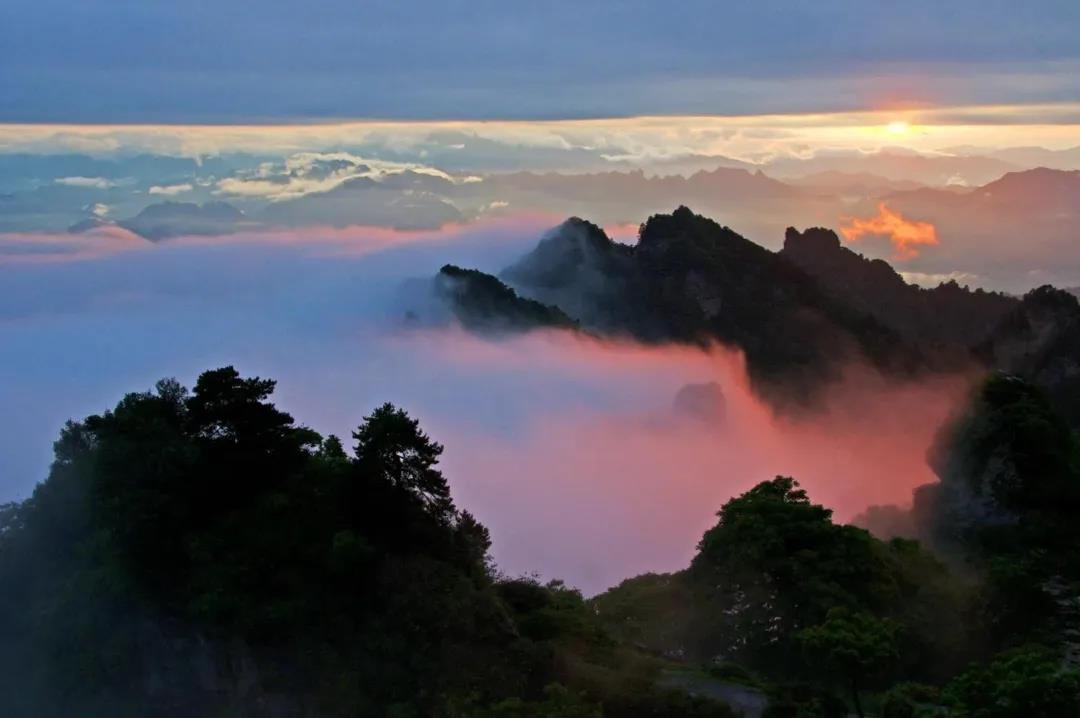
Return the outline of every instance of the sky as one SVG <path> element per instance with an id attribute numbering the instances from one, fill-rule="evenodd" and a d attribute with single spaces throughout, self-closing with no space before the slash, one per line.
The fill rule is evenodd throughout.
<path id="1" fill-rule="evenodd" d="M 701 0 L 667 3 L 638 0 L 567 1 L 509 3 L 490 0 L 322 0 L 308 4 L 279 0 L 191 0 L 167 4 L 132 0 L 7 0 L 0 8 L 0 122 L 121 123 L 234 123 L 361 118 L 408 119 L 550 119 L 699 114 L 747 115 L 844 111 L 913 106 L 1023 105 L 1075 101 L 1080 95 L 1080 43 L 1075 42 L 1080 6 L 1070 0 L 1017 3 L 1000 0 L 910 1 L 886 4 L 857 1 L 718 3 Z"/>
<path id="2" fill-rule="evenodd" d="M 543 151 L 571 149 L 634 159 L 701 153 L 758 161 L 772 156 L 848 148 L 871 149 L 897 144 L 921 151 L 940 151 L 964 145 L 999 148 L 1034 144 L 1057 149 L 1080 146 L 1080 5 L 1070 0 L 911 2 L 883 4 L 852 1 L 719 3 L 697 0 L 669 4 L 636 0 L 529 3 L 439 1 L 331 0 L 299 4 L 287 0 L 151 3 L 128 0 L 6 0 L 0 14 L 0 152 L 149 152 L 187 156 L 234 152 L 270 153 L 340 149 L 366 143 L 401 149 L 460 132 L 518 150 L 506 156 L 544 168 Z"/>

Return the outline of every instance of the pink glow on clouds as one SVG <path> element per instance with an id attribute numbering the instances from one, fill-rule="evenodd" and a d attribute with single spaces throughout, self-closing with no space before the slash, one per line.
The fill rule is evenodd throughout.
<path id="1" fill-rule="evenodd" d="M 594 592 L 640 572 L 675 570 L 686 566 L 703 531 L 715 522 L 714 514 L 727 499 L 779 473 L 796 477 L 816 501 L 834 508 L 838 520 L 847 520 L 871 504 L 909 504 L 913 487 L 935 480 L 924 456 L 938 428 L 966 395 L 970 378 L 956 375 L 908 383 L 889 382 L 867 368 L 852 364 L 844 379 L 829 388 L 820 411 L 800 417 L 778 415 L 751 392 L 741 354 L 718 346 L 706 352 L 686 347 L 652 347 L 579 338 L 566 333 L 539 334 L 493 344 L 463 334 L 443 335 L 437 350 L 440 361 L 494 369 L 511 362 L 526 384 L 531 373 L 548 377 L 554 374 L 625 386 L 626 393 L 637 393 L 631 408 L 602 410 L 585 406 L 535 413 L 521 436 L 509 439 L 471 430 L 466 423 L 430 426 L 433 435 L 448 445 L 444 465 L 459 503 L 473 511 L 493 530 L 496 560 L 510 574 L 559 566 L 563 579 Z M 727 405 L 727 421 L 715 425 L 671 412 L 673 395 L 683 384 L 716 381 L 722 386 Z"/>
<path id="2" fill-rule="evenodd" d="M 703 531 L 725 500 L 776 474 L 790 474 L 846 521 L 870 504 L 909 502 L 911 488 L 934 479 L 923 458 L 936 430 L 965 394 L 969 377 L 949 376 L 906 383 L 887 380 L 853 362 L 842 380 L 829 387 L 819 411 L 798 417 L 778 414 L 751 392 L 741 354 L 721 347 L 646 346 L 561 332 L 540 332 L 494 340 L 455 329 L 405 330 L 391 319 L 402 315 L 393 290 L 405 278 L 430 276 L 446 258 L 483 259 L 496 268 L 528 249 L 554 221 L 545 216 L 514 216 L 420 232 L 354 227 L 241 232 L 224 237 L 189 237 L 153 243 L 102 228 L 83 235 L 0 235 L 0 263 L 20 252 L 39 255 L 33 265 L 2 267 L 0 341 L 12 359 L 5 366 L 11 411 L 0 458 L 20 457 L 27 476 L 43 475 L 49 446 L 62 419 L 98 411 L 124 391 L 144 388 L 162 375 L 192 379 L 206 367 L 232 363 L 243 371 L 279 379 L 278 403 L 315 428 L 345 436 L 373 406 L 392 400 L 420 419 L 425 430 L 446 446 L 443 465 L 457 501 L 492 529 L 495 560 L 509 573 L 537 571 L 594 592 L 643 571 L 672 571 L 686 566 Z M 675 414 L 673 397 L 686 383 L 720 383 L 727 401 L 727 420 L 719 425 Z M 62 264 L 70 258 L 99 260 L 90 266 Z M 72 382 L 71 356 L 79 357 Z"/>
<path id="3" fill-rule="evenodd" d="M 606 225 L 603 228 L 606 234 L 614 241 L 632 245 L 637 243 L 640 224 L 636 223 L 618 223 Z"/>
<path id="4" fill-rule="evenodd" d="M 523 212 L 482 219 L 469 223 L 452 223 L 431 229 L 410 230 L 370 225 L 353 225 L 345 227 L 311 226 L 297 228 L 271 227 L 242 228 L 229 234 L 183 236 L 152 242 L 120 226 L 106 225 L 81 233 L 55 232 L 0 233 L 0 264 L 11 264 L 93 260 L 124 252 L 155 247 L 167 248 L 258 245 L 263 246 L 294 246 L 309 247 L 321 254 L 346 256 L 356 258 L 386 250 L 411 245 L 491 240 L 510 234 L 537 236 L 560 222 L 562 218 L 549 213 Z"/>

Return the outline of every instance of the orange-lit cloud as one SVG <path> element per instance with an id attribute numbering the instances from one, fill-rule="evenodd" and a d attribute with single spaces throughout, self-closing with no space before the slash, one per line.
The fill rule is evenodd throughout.
<path id="1" fill-rule="evenodd" d="M 896 259 L 903 260 L 911 259 L 918 256 L 920 248 L 939 244 L 936 228 L 932 223 L 906 219 L 899 212 L 889 209 L 884 202 L 878 204 L 878 215 L 866 219 L 850 218 L 849 224 L 840 228 L 840 232 L 847 242 L 854 242 L 866 236 L 886 236 L 894 247 Z"/>
<path id="2" fill-rule="evenodd" d="M 920 382 L 892 381 L 857 363 L 850 364 L 843 379 L 830 386 L 818 410 L 792 417 L 775 411 L 752 391 L 741 352 L 716 345 L 709 350 L 593 340 L 566 333 L 537 333 L 494 344 L 463 333 L 441 332 L 412 338 L 446 367 L 468 365 L 494 375 L 511 367 L 522 377 L 515 399 L 491 396 L 490 401 L 514 403 L 532 395 L 529 385 L 540 377 L 624 391 L 628 404 L 618 407 L 531 407 L 526 431 L 509 438 L 460 421 L 428 421 L 433 434 L 446 442 L 445 466 L 457 498 L 492 528 L 497 562 L 509 573 L 533 570 L 564 577 L 587 591 L 596 591 L 639 572 L 678 569 L 686 566 L 703 531 L 716 522 L 715 513 L 726 500 L 779 473 L 796 477 L 815 500 L 835 509 L 838 520 L 847 521 L 869 504 L 909 504 L 912 488 L 936 480 L 924 458 L 936 431 L 966 395 L 969 377 L 954 375 L 926 378 Z M 717 382 L 725 396 L 726 418 L 716 423 L 683 417 L 671 411 L 672 397 L 684 383 Z"/>

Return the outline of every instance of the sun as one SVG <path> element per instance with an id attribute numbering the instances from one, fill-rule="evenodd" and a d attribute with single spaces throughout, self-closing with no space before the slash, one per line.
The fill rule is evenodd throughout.
<path id="1" fill-rule="evenodd" d="M 890 135 L 901 136 L 908 134 L 910 127 L 906 121 L 897 120 L 890 122 L 886 125 L 886 130 Z"/>

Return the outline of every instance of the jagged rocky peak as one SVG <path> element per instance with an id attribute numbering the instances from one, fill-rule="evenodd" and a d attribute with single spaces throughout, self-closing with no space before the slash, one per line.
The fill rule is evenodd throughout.
<path id="1" fill-rule="evenodd" d="M 603 272 L 612 260 L 611 255 L 619 253 L 626 248 L 613 242 L 599 226 L 577 217 L 572 217 L 544 235 L 534 250 L 504 270 L 500 276 L 515 286 L 535 288 L 555 288 L 574 283 L 580 273 L 598 270 Z"/>
<path id="2" fill-rule="evenodd" d="M 802 232 L 793 227 L 788 227 L 785 233 L 785 239 L 782 251 L 789 254 L 803 252 L 827 252 L 841 250 L 841 243 L 839 238 L 833 230 L 820 227 L 811 227 Z"/>
<path id="3" fill-rule="evenodd" d="M 894 289 L 906 284 L 900 275 L 884 260 L 867 258 L 843 246 L 837 234 L 831 228 L 811 227 L 801 232 L 790 226 L 786 231 L 784 243 L 780 254 L 826 284 L 837 282 L 849 285 L 865 281 L 873 284 L 882 283 L 892 285 Z"/>
<path id="4" fill-rule="evenodd" d="M 658 214 L 650 216 L 643 226 L 640 235 L 639 246 L 650 249 L 671 245 L 673 243 L 694 240 L 707 235 L 717 236 L 724 232 L 737 236 L 733 231 L 708 218 L 697 214 L 682 204 L 670 214 Z"/>
<path id="5" fill-rule="evenodd" d="M 637 248 L 639 254 L 654 266 L 674 263 L 687 266 L 702 262 L 767 262 L 772 253 L 731 229 L 707 217 L 696 214 L 686 206 L 680 206 L 670 214 L 659 214 L 651 216 L 642 227 Z"/>

